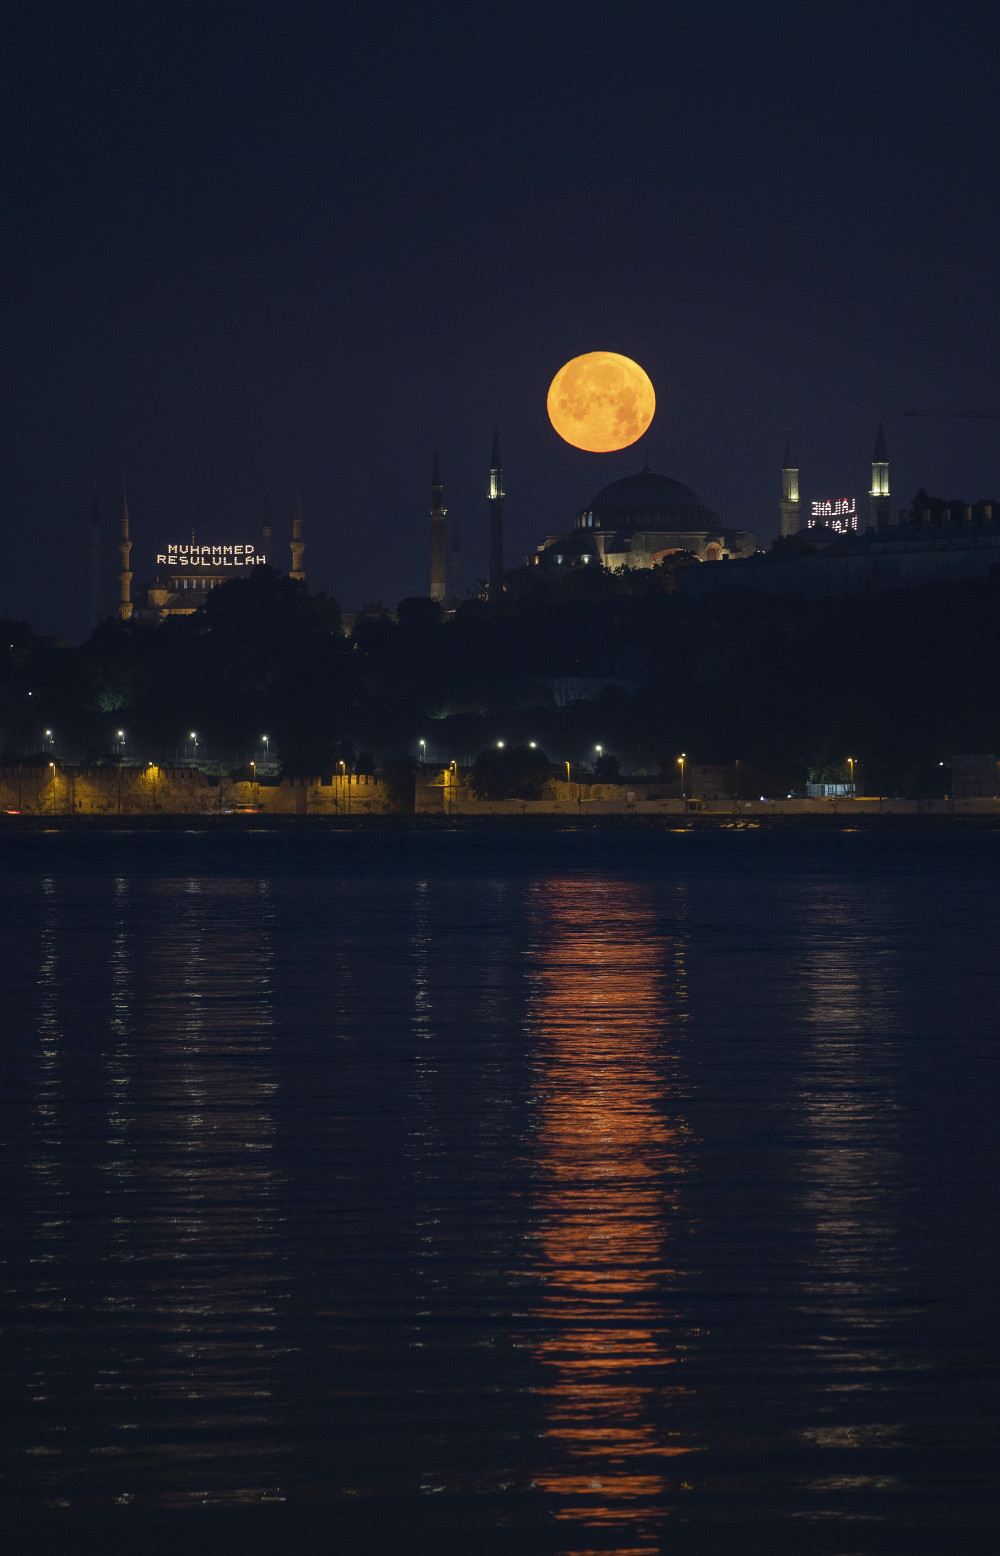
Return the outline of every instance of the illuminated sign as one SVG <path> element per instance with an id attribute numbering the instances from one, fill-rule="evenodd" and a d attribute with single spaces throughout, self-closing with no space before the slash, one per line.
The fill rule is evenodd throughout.
<path id="1" fill-rule="evenodd" d="M 858 530 L 858 517 L 855 497 L 815 501 L 811 503 L 811 516 L 808 521 L 807 527 L 825 526 L 840 534 Z"/>
<path id="2" fill-rule="evenodd" d="M 222 545 L 198 545 L 192 544 L 169 544 L 167 552 L 156 555 L 156 563 L 171 566 L 191 566 L 205 568 L 244 567 L 266 563 L 266 556 L 250 544 Z"/>

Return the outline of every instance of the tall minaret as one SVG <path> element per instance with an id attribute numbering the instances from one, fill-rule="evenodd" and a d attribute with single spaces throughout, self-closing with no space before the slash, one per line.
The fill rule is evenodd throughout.
<path id="1" fill-rule="evenodd" d="M 890 499 L 888 457 L 882 420 L 880 419 L 872 457 L 872 481 L 870 493 L 871 523 L 873 528 L 877 530 L 885 528 L 889 524 L 890 512 Z"/>
<path id="2" fill-rule="evenodd" d="M 792 451 L 790 430 L 789 430 L 783 461 L 782 471 L 781 532 L 782 536 L 787 536 L 797 533 L 800 528 L 799 470 Z"/>
<path id="3" fill-rule="evenodd" d="M 305 582 L 305 575 L 303 561 L 304 543 L 302 537 L 302 515 L 301 492 L 297 490 L 296 501 L 293 516 L 292 538 L 290 544 L 292 563 L 289 575 L 293 580 Z"/>
<path id="4" fill-rule="evenodd" d="M 126 621 L 131 618 L 133 610 L 131 599 L 132 572 L 130 566 L 131 542 L 129 528 L 129 514 L 125 484 L 123 479 L 122 486 L 120 517 L 120 537 L 119 546 L 121 567 L 119 575 L 120 583 L 120 601 L 118 609 L 121 621 Z"/>
<path id="5" fill-rule="evenodd" d="M 265 560 L 271 554 L 271 515 L 268 489 L 265 487 L 262 523 L 262 550 Z"/>
<path id="6" fill-rule="evenodd" d="M 90 579 L 89 624 L 91 632 L 97 627 L 101 619 L 100 539 L 100 517 L 97 485 L 95 480 L 92 504 L 90 536 Z"/>
<path id="7" fill-rule="evenodd" d="M 435 450 L 433 463 L 430 520 L 430 553 L 431 561 L 430 592 L 432 599 L 443 604 L 447 595 L 446 580 L 446 550 L 445 527 L 446 512 L 443 499 L 443 487 L 439 457 Z"/>
<path id="8" fill-rule="evenodd" d="M 489 561 L 487 579 L 487 595 L 489 599 L 499 599 L 503 589 L 503 490 L 501 460 L 497 428 L 495 428 L 492 449 L 489 500 Z"/>

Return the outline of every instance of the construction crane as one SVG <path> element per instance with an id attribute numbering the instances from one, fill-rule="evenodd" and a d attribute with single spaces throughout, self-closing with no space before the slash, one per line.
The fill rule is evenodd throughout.
<path id="1" fill-rule="evenodd" d="M 948 419 L 1000 419 L 1000 408 L 986 408 L 980 409 L 954 412 L 932 411 L 928 412 L 911 409 L 903 413 L 905 417 L 914 417 Z"/>

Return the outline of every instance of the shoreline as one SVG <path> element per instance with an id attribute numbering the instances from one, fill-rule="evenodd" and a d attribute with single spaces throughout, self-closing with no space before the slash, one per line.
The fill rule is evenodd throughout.
<path id="1" fill-rule="evenodd" d="M 523 831 L 615 831 L 648 830 L 674 832 L 780 830 L 859 831 L 888 830 L 902 831 L 927 830 L 1000 831 L 1000 813 L 958 813 L 942 811 L 907 813 L 758 813 L 751 815 L 715 811 L 656 815 L 601 814 L 582 817 L 563 814 L 446 815 L 440 814 L 385 815 L 209 814 L 166 814 L 125 816 L 65 815 L 0 815 L 0 836 L 52 833 L 161 832 L 266 833 L 388 831 L 457 832 L 518 830 Z"/>

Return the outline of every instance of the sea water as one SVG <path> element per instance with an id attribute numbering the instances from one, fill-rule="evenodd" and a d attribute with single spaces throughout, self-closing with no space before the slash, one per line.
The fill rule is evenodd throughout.
<path id="1" fill-rule="evenodd" d="M 3 987 L 0 1516 L 19 1549 L 502 1553 L 968 1553 L 995 1549 L 998 1011 L 1000 834 L 417 829 L 326 834 L 51 834 L 0 838 Z"/>

